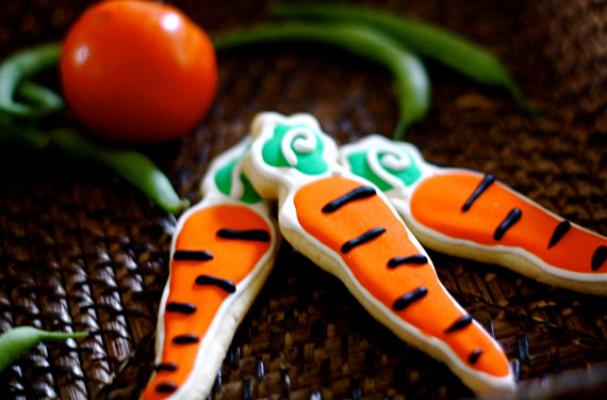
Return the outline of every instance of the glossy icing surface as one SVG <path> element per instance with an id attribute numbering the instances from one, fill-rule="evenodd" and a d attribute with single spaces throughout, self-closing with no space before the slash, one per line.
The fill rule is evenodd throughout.
<path id="1" fill-rule="evenodd" d="M 373 148 L 357 151 L 353 151 L 347 155 L 347 161 L 350 169 L 353 173 L 374 183 L 380 190 L 385 191 L 392 189 L 394 180 L 398 180 L 407 186 L 411 185 L 421 178 L 421 171 L 413 156 L 405 151 L 396 151 L 390 148 Z"/>
<path id="2" fill-rule="evenodd" d="M 182 228 L 177 234 L 175 246 L 175 254 L 181 254 L 180 259 L 173 258 L 171 262 L 170 291 L 164 316 L 164 338 L 162 363 L 153 379 L 148 385 L 142 399 L 164 399 L 185 382 L 190 375 L 198 353 L 199 345 L 224 300 L 235 290 L 235 286 L 251 272 L 271 246 L 271 240 L 260 240 L 242 239 L 238 236 L 223 237 L 217 233 L 226 229 L 243 232 L 255 232 L 253 239 L 260 236 L 267 238 L 262 232 L 271 233 L 270 228 L 263 217 L 249 207 L 237 205 L 220 204 L 205 208 L 189 215 Z"/>
<path id="3" fill-rule="evenodd" d="M 215 175 L 214 180 L 218 190 L 226 196 L 230 196 L 235 183 L 233 183 L 235 172 L 242 185 L 243 191 L 240 200 L 245 203 L 250 204 L 258 203 L 262 200 L 255 191 L 246 175 L 239 169 L 240 158 L 236 158 L 220 168 Z"/>
<path id="4" fill-rule="evenodd" d="M 448 344 L 461 360 L 476 369 L 497 377 L 503 377 L 509 375 L 509 364 L 503 352 L 492 339 L 478 324 L 458 322 L 467 320 L 461 309 L 440 283 L 431 263 L 422 264 L 420 254 L 424 252 L 408 239 L 408 233 L 402 222 L 379 196 L 360 196 L 331 212 L 322 212 L 325 206 L 362 186 L 360 182 L 340 177 L 320 179 L 301 187 L 294 197 L 295 208 L 299 222 L 303 229 L 339 255 L 359 282 L 377 299 L 401 318 L 416 327 L 424 334 L 438 339 Z M 415 262 L 404 264 L 395 268 L 388 265 L 402 260 L 394 257 L 411 257 Z M 344 247 L 355 240 L 356 244 Z"/>
<path id="5" fill-rule="evenodd" d="M 420 182 L 411 198 L 411 214 L 416 221 L 427 227 L 450 237 L 467 240 L 486 245 L 502 245 L 521 248 L 535 255 L 551 266 L 568 271 L 592 274 L 598 272 L 607 272 L 606 260 L 601 257 L 600 249 L 607 245 L 607 238 L 583 229 L 555 216 L 498 182 L 492 184 L 484 189 L 467 210 L 461 208 L 484 180 L 483 174 L 471 172 L 458 171 L 439 173 Z"/>
<path id="6" fill-rule="evenodd" d="M 305 174 L 310 175 L 318 175 L 326 172 L 328 167 L 323 157 L 324 146 L 323 141 L 319 139 L 318 134 L 312 127 L 304 124 L 294 124 L 278 123 L 274 129 L 272 138 L 265 143 L 263 147 L 262 156 L 265 163 L 275 167 L 292 167 Z"/>

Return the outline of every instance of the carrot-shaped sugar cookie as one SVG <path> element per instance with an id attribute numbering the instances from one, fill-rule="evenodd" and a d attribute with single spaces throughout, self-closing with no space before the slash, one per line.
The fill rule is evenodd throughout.
<path id="1" fill-rule="evenodd" d="M 496 180 L 495 176 L 462 169 L 440 168 L 425 162 L 417 148 L 405 142 L 394 142 L 374 134 L 354 144 L 342 146 L 340 157 L 342 164 L 355 174 L 371 181 L 387 195 L 408 226 L 425 246 L 448 254 L 501 265 L 548 284 L 594 294 L 607 295 L 607 238 L 592 232 L 554 214 Z"/>
<path id="2" fill-rule="evenodd" d="M 277 232 L 268 211 L 268 206 L 256 193 L 243 173 L 241 158 L 248 145 L 246 141 L 222 155 L 213 162 L 203 182 L 204 200 L 186 212 L 178 222 L 171 249 L 170 273 L 161 301 L 158 322 L 156 346 L 156 369 L 142 395 L 142 399 L 202 399 L 207 397 L 238 325 L 265 281 L 271 269 L 277 247 Z"/>
<path id="3" fill-rule="evenodd" d="M 279 200 L 279 227 L 284 237 L 295 248 L 321 267 L 339 278 L 351 292 L 373 316 L 404 340 L 444 362 L 471 388 L 480 393 L 513 389 L 514 382 L 507 358 L 496 341 L 456 303 L 439 281 L 431 261 L 423 249 L 411 234 L 383 194 L 373 184 L 350 173 L 338 164 L 336 143 L 321 131 L 318 123 L 313 117 L 303 114 L 287 117 L 273 113 L 263 113 L 256 118 L 252 127 L 253 143 L 245 161 L 245 171 L 262 197 Z"/>

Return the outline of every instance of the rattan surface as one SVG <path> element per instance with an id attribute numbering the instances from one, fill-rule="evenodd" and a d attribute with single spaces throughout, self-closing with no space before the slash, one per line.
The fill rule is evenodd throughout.
<path id="1" fill-rule="evenodd" d="M 107 170 L 49 154 L 0 152 L 0 332 L 23 323 L 56 330 L 90 330 L 93 334 L 87 340 L 41 345 L 0 376 L 2 398 L 134 398 L 150 374 L 157 309 L 167 272 L 168 249 L 175 220 Z M 377 2 L 383 6 L 450 27 L 495 50 L 512 70 L 542 117 L 534 122 L 504 93 L 482 87 L 430 62 L 434 104 L 428 119 L 411 129 L 407 139 L 419 146 L 429 161 L 490 172 L 548 208 L 591 229 L 607 235 L 607 9 L 607 1 L 470 2 L 457 1 Z M 363 311 L 337 280 L 329 276 L 284 244 L 269 281 L 236 336 L 216 383 L 213 398 L 372 399 L 457 398 L 472 395 L 445 367 L 401 342 Z M 314 46 L 274 46 L 219 55 L 220 87 L 214 106 L 197 130 L 179 143 L 145 150 L 159 162 L 182 194 L 197 201 L 199 181 L 212 157 L 239 140 L 257 111 L 311 112 L 319 118 L 325 130 L 344 143 L 372 132 L 388 134 L 396 123 L 396 106 L 388 74 L 378 67 L 338 52 Z M 431 253 L 442 281 L 451 292 L 502 344 L 522 382 L 532 382 L 520 395 L 554 394 L 568 387 L 575 392 L 590 387 L 589 395 L 605 394 L 607 350 L 607 300 L 548 287 L 501 268 Z M 78 1 L 4 0 L 0 3 L 0 55 L 43 41 L 58 39 L 86 5 Z M 177 3 L 212 34 L 263 19 L 263 3 L 223 1 L 219 4 L 192 1 Z M 590 371 L 569 378 L 568 370 Z"/>

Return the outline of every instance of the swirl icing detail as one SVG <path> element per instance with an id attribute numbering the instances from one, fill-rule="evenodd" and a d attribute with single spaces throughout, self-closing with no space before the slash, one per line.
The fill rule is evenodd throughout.
<path id="1" fill-rule="evenodd" d="M 288 164 L 294 168 L 297 164 L 297 156 L 295 152 L 306 154 L 314 151 L 316 147 L 317 137 L 311 129 L 306 127 L 296 127 L 287 131 L 281 143 L 281 150 Z"/>
<path id="2" fill-rule="evenodd" d="M 371 181 L 383 191 L 394 189 L 401 189 L 414 183 L 421 177 L 421 172 L 412 155 L 405 151 L 398 151 L 392 148 L 387 148 L 373 147 L 367 151 L 352 152 L 348 157 L 348 161 L 351 167 L 353 173 L 366 179 Z"/>
<path id="3" fill-rule="evenodd" d="M 272 138 L 263 145 L 262 156 L 264 162 L 272 166 L 294 168 L 303 173 L 309 175 L 318 175 L 328 171 L 328 166 L 323 157 L 324 145 L 318 133 L 312 127 L 301 124 L 295 125 L 281 124 L 277 124 L 274 130 Z"/>

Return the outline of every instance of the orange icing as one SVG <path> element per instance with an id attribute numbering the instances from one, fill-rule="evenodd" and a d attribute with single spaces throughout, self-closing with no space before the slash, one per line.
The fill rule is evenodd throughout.
<path id="1" fill-rule="evenodd" d="M 421 224 L 450 237 L 471 240 L 480 244 L 489 245 L 497 244 L 521 248 L 537 256 L 547 263 L 557 268 L 575 272 L 592 273 L 591 261 L 594 251 L 601 245 L 607 245 L 606 238 L 591 232 L 585 231 L 574 225 L 556 245 L 549 249 L 548 244 L 556 227 L 561 221 L 550 214 L 544 209 L 524 198 L 502 184 L 495 182 L 478 198 L 467 212 L 462 212 L 461 208 L 483 178 L 481 174 L 470 172 L 450 172 L 433 176 L 421 182 L 413 194 L 411 202 L 411 214 Z M 501 240 L 497 241 L 493 238 L 494 231 L 511 209 L 516 207 L 522 211 L 522 218 L 507 231 Z"/>
<path id="2" fill-rule="evenodd" d="M 459 331 L 448 334 L 443 332 L 463 314 L 455 301 L 447 292 L 439 281 L 435 271 L 430 265 L 414 266 L 401 266 L 395 269 L 389 269 L 386 264 L 392 257 L 418 254 L 422 251 L 408 239 L 408 233 L 402 222 L 379 196 L 374 196 L 352 202 L 332 213 L 324 213 L 320 210 L 326 204 L 355 188 L 360 187 L 362 183 L 339 177 L 321 179 L 305 186 L 296 193 L 294 200 L 298 219 L 303 229 L 340 255 L 358 281 L 376 298 L 392 311 L 393 302 L 406 293 L 422 285 L 428 289 L 428 295 L 401 311 L 393 311 L 402 319 L 418 328 L 426 335 L 437 338 L 446 343 L 464 363 L 469 365 L 468 358 L 473 350 L 480 349 L 484 352 L 472 367 L 495 376 L 503 377 L 508 375 L 509 369 L 507 358 L 499 347 L 484 330 L 474 323 Z M 383 227 L 387 231 L 377 238 L 357 247 L 345 254 L 341 254 L 341 245 L 374 227 Z"/>
<path id="3" fill-rule="evenodd" d="M 189 315 L 167 312 L 164 316 L 165 327 L 162 362 L 178 364 L 178 368 L 175 372 L 159 371 L 149 383 L 142 397 L 147 400 L 167 398 L 171 393 L 157 393 L 155 389 L 158 384 L 168 382 L 176 384 L 178 389 L 188 378 L 194 366 L 200 343 L 222 303 L 229 294 L 214 286 L 199 286 L 194 283 L 197 276 L 207 274 L 229 280 L 236 285 L 250 273 L 270 247 L 270 242 L 222 239 L 216 236 L 217 231 L 224 228 L 243 230 L 254 229 L 262 229 L 271 233 L 270 228 L 263 218 L 251 209 L 244 206 L 232 205 L 216 205 L 199 211 L 190 215 L 178 235 L 175 250 L 206 250 L 213 255 L 214 259 L 207 261 L 171 261 L 170 292 L 167 302 L 182 302 L 194 304 L 198 311 Z M 172 338 L 180 334 L 194 333 L 201 339 L 198 344 L 177 345 L 172 343 Z"/>

